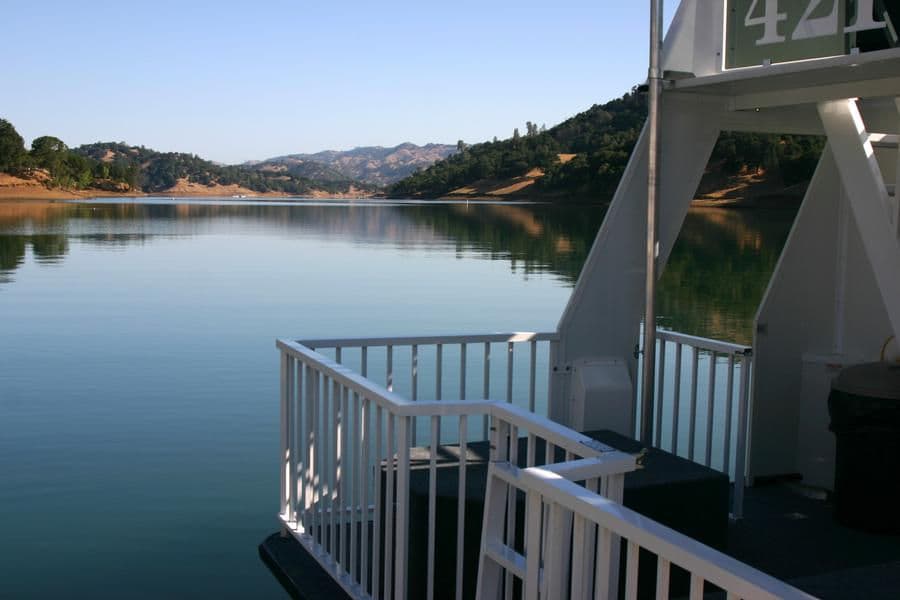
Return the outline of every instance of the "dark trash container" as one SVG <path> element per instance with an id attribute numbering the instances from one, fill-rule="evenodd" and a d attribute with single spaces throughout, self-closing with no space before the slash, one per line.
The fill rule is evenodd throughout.
<path id="1" fill-rule="evenodd" d="M 833 382 L 828 404 L 831 421 L 829 429 L 836 435 L 835 487 L 834 491 L 835 517 L 843 525 L 872 532 L 900 534 L 900 365 L 880 362 L 857 365 L 842 370 Z"/>

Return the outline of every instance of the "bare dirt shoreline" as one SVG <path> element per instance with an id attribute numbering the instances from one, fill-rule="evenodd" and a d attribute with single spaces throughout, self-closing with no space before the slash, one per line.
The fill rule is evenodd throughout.
<path id="1" fill-rule="evenodd" d="M 247 199 L 304 198 L 324 199 L 328 198 L 343 199 L 352 199 L 371 198 L 374 194 L 351 187 L 348 192 L 334 193 L 316 189 L 304 195 L 289 195 L 277 192 L 258 192 L 236 185 L 220 185 L 208 186 L 181 180 L 172 188 L 156 193 L 148 193 L 137 191 L 112 191 L 96 189 L 79 190 L 55 188 L 48 188 L 35 180 L 19 178 L 0 172 L 0 201 L 15 200 L 39 200 L 44 201 L 120 197 L 136 198 L 147 197 L 176 197 L 180 198 L 199 197 L 238 197 Z"/>

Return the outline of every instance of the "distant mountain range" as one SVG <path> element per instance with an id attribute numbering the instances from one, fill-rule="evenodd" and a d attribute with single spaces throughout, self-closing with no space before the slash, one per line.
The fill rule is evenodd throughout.
<path id="1" fill-rule="evenodd" d="M 311 154 L 295 154 L 271 158 L 263 161 L 251 161 L 241 166 L 265 172 L 277 172 L 317 181 L 354 181 L 381 186 L 390 185 L 455 153 L 457 146 L 433 143 L 420 146 L 410 143 L 404 143 L 393 147 L 370 146 L 344 151 L 329 150 Z"/>

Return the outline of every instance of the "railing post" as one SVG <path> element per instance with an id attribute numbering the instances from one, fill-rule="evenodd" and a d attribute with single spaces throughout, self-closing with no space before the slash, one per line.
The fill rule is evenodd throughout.
<path id="1" fill-rule="evenodd" d="M 288 400 L 287 379 L 290 359 L 286 353 L 281 352 L 280 373 L 280 456 L 279 460 L 280 476 L 280 488 L 279 513 L 288 518 L 288 494 L 289 460 L 288 433 Z"/>
<path id="2" fill-rule="evenodd" d="M 743 518 L 743 505 L 745 481 L 747 446 L 747 433 L 750 396 L 750 375 L 752 360 L 752 350 L 747 349 L 741 358 L 741 385 L 739 394 L 738 417 L 737 444 L 735 454 L 735 471 L 734 494 L 732 516 L 735 520 Z"/>
<path id="3" fill-rule="evenodd" d="M 401 417 L 398 438 L 398 452 L 396 506 L 397 515 L 395 525 L 396 539 L 394 568 L 395 588 L 394 599 L 399 600 L 405 600 L 407 592 L 407 558 L 409 526 L 409 497 L 410 443 L 411 439 L 410 432 L 411 417 Z"/>

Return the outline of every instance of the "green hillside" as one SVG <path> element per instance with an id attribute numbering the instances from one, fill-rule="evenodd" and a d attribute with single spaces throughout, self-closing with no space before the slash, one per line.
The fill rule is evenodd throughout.
<path id="1" fill-rule="evenodd" d="M 270 192 L 288 195 L 301 195 L 313 192 L 344 193 L 352 189 L 375 192 L 378 186 L 363 184 L 343 177 L 324 166 L 309 165 L 306 172 L 322 177 L 315 179 L 290 170 L 257 169 L 251 165 L 231 166 L 217 164 L 188 153 L 162 152 L 118 142 L 101 142 L 70 148 L 59 138 L 48 136 L 37 137 L 28 150 L 13 124 L 0 118 L 0 172 L 14 175 L 47 187 L 74 190 L 102 190 L 114 192 L 164 193 L 179 184 L 194 184 L 203 187 L 236 186 L 260 193 Z"/>
<path id="2" fill-rule="evenodd" d="M 238 185 L 257 192 L 274 192 L 295 195 L 321 190 L 332 192 L 346 192 L 357 183 L 344 178 L 337 179 L 330 177 L 319 180 L 298 175 L 286 170 L 262 170 L 249 166 L 220 165 L 191 154 L 157 151 L 141 147 L 127 145 L 123 143 L 93 143 L 76 148 L 75 152 L 106 165 L 134 170 L 135 174 L 132 183 L 135 188 L 148 193 L 163 192 L 173 187 L 181 180 L 206 186 L 217 185 Z"/>
<path id="3" fill-rule="evenodd" d="M 591 108 L 547 130 L 528 123 L 524 136 L 516 130 L 511 138 L 466 146 L 461 151 L 393 185 L 388 195 L 433 198 L 443 196 L 461 188 L 477 189 L 479 181 L 501 181 L 523 176 L 535 169 L 540 170 L 532 185 L 522 189 L 521 196 L 540 199 L 609 201 L 612 197 L 645 121 L 647 112 L 646 95 L 634 89 L 623 97 Z M 785 188 L 809 180 L 823 148 L 823 141 L 817 137 L 802 136 L 723 133 L 710 159 L 710 173 L 715 180 L 745 173 L 757 174 L 777 188 Z"/>

